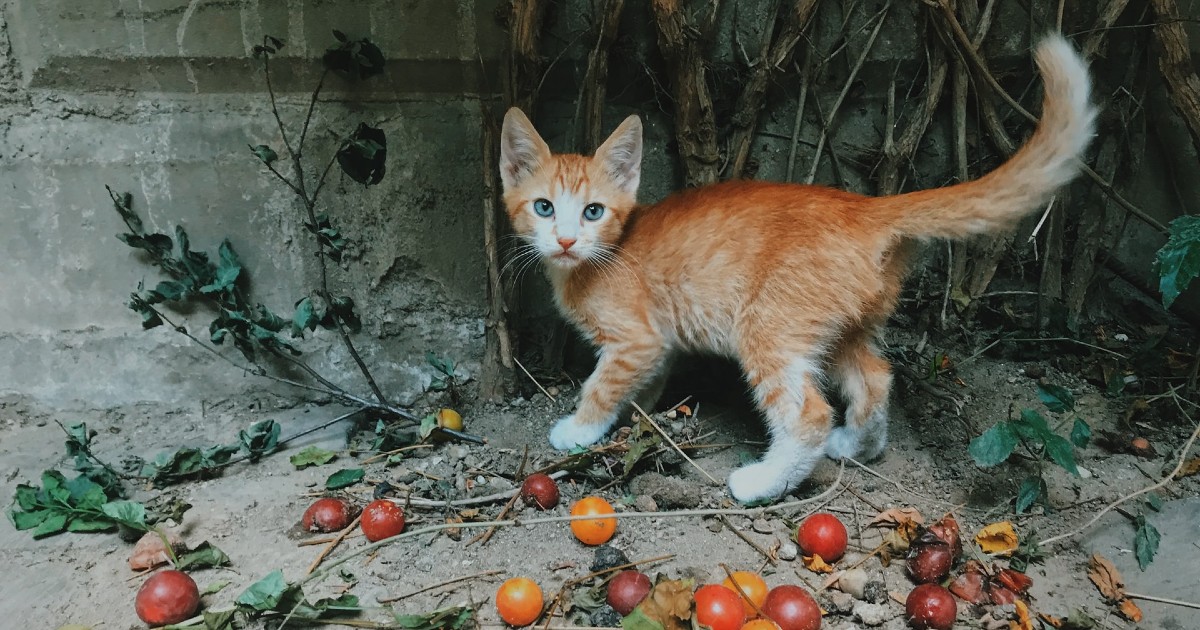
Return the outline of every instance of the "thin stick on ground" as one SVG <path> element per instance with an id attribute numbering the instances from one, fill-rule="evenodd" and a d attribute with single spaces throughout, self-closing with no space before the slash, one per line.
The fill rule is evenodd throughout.
<path id="1" fill-rule="evenodd" d="M 443 587 L 503 573 L 503 570 L 489 570 L 466 576 L 463 576 L 451 579 L 400 595 L 396 596 L 377 598 L 377 602 L 383 604 L 399 601 L 423 593 Z"/>
<path id="2" fill-rule="evenodd" d="M 727 528 L 740 538 L 761 555 L 773 566 L 778 566 L 778 560 L 769 553 L 758 544 L 732 525 L 726 516 L 721 515 L 717 517 Z"/>
<path id="3" fill-rule="evenodd" d="M 710 474 L 692 459 L 637 403 L 633 403 L 633 406 L 639 413 L 682 457 L 714 484 L 719 485 L 719 482 Z"/>
<path id="4" fill-rule="evenodd" d="M 734 578 L 733 573 L 725 563 L 718 564 L 726 574 L 730 583 L 733 585 L 735 591 L 737 592 L 744 602 L 749 603 L 756 612 L 759 617 L 765 617 L 764 613 L 757 603 L 749 596 L 738 582 Z"/>
<path id="5" fill-rule="evenodd" d="M 311 575 L 334 548 L 350 533 L 355 531 L 362 517 L 360 513 L 351 523 L 334 537 L 322 550 L 310 565 L 306 571 L 306 575 Z"/>
<path id="6" fill-rule="evenodd" d="M 361 461 L 360 465 L 372 463 L 392 456 L 398 454 L 412 450 L 435 447 L 435 445 L 422 443 L 420 444 L 414 444 L 384 452 L 379 453 Z"/>
<path id="7" fill-rule="evenodd" d="M 1165 598 L 1161 597 L 1135 593 L 1125 592 L 1124 594 L 1127 598 L 1143 600 L 1174 605 L 1196 609 L 1200 609 L 1200 603 L 1196 603 Z"/>
<path id="8" fill-rule="evenodd" d="M 555 397 L 549 393 L 547 389 L 541 385 L 538 381 L 514 355 L 512 359 L 514 363 L 537 387 L 544 395 L 552 401 L 556 401 Z"/>
<path id="9" fill-rule="evenodd" d="M 1039 541 L 1037 546 L 1045 546 L 1077 535 L 1087 530 L 1100 520 L 1104 515 L 1130 500 L 1159 489 L 1171 483 L 1187 461 L 1187 456 L 1192 446 L 1200 435 L 1200 423 L 1199 421 L 1180 451 L 1177 463 L 1172 472 L 1158 482 L 1142 489 L 1119 498 L 1102 509 L 1084 524 L 1068 532 Z M 1175 402 L 1185 417 L 1190 417 L 1183 409 L 1176 396 Z"/>
<path id="10" fill-rule="evenodd" d="M 409 497 L 405 499 L 394 498 L 389 500 L 398 503 L 402 503 L 406 501 L 413 507 L 432 508 L 457 507 L 466 507 L 491 503 L 503 500 L 508 500 L 520 494 L 520 487 L 514 489 L 474 498 L 444 501 L 417 497 Z M 548 475 L 556 481 L 568 475 L 569 471 L 559 471 Z"/>
<path id="11" fill-rule="evenodd" d="M 482 533 L 474 537 L 465 544 L 469 546 L 478 542 L 482 548 L 494 534 L 497 529 L 494 525 Z M 498 521 L 506 518 L 520 496 L 520 489 L 518 488 L 516 493 L 507 501 L 497 516 Z"/>

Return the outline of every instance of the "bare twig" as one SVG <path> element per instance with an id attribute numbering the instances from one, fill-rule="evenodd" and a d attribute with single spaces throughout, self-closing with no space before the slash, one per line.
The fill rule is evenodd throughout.
<path id="1" fill-rule="evenodd" d="M 1156 596 L 1127 592 L 1124 592 L 1125 597 L 1129 598 L 1168 604 L 1195 609 L 1200 609 L 1200 603 L 1196 603 L 1171 599 Z"/>
<path id="2" fill-rule="evenodd" d="M 637 403 L 632 403 L 634 408 L 676 451 L 698 471 L 711 481 L 715 486 L 721 483 L 705 470 L 690 457 L 684 451 Z"/>
<path id="3" fill-rule="evenodd" d="M 773 567 L 778 565 L 778 560 L 770 554 L 757 543 L 750 538 L 731 524 L 727 517 L 719 514 L 718 518 L 725 526 L 728 529 L 745 542 L 753 549 L 764 557 Z"/>
<path id="4" fill-rule="evenodd" d="M 548 392 L 546 388 L 541 385 L 538 381 L 515 356 L 511 359 L 517 367 L 529 378 L 546 397 L 552 401 L 556 401 L 556 398 Z"/>
<path id="5" fill-rule="evenodd" d="M 458 577 L 418 589 L 401 595 L 395 596 L 377 598 L 377 602 L 382 604 L 396 602 L 423 593 L 443 587 L 490 576 L 501 574 L 503 570 L 489 570 L 466 576 Z"/>
<path id="6" fill-rule="evenodd" d="M 321 563 L 332 551 L 347 535 L 355 530 L 361 520 L 362 516 L 360 513 L 354 520 L 328 543 L 310 565 L 306 571 L 306 575 L 311 575 Z"/>

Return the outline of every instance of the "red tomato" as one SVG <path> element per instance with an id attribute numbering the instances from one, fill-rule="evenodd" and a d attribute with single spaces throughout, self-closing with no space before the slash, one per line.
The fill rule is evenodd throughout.
<path id="1" fill-rule="evenodd" d="M 360 525 L 363 532 L 369 541 L 374 542 L 400 534 L 404 530 L 406 521 L 403 510 L 395 503 L 386 499 L 380 499 L 374 501 L 366 506 L 362 513 Z"/>
<path id="2" fill-rule="evenodd" d="M 194 615 L 200 606 L 200 597 L 198 587 L 192 578 L 183 572 L 172 570 L 165 570 L 150 577 L 139 590 L 135 599 L 135 609 L 139 618 L 151 626 L 159 626 L 179 623 L 188 619 Z"/>
<path id="3" fill-rule="evenodd" d="M 696 606 L 696 621 L 715 630 L 739 630 L 746 621 L 746 615 L 741 596 L 723 585 L 711 584 L 701 587 L 694 593 L 694 599 Z"/>
<path id="4" fill-rule="evenodd" d="M 848 542 L 848 535 L 845 526 L 833 515 L 826 513 L 817 513 L 806 518 L 799 527 L 796 534 L 796 540 L 802 552 L 807 556 L 818 555 L 827 562 L 831 563 L 836 561 L 844 555 Z"/>
<path id="5" fill-rule="evenodd" d="M 957 608 L 954 598 L 948 590 L 937 584 L 922 584 L 911 591 L 906 600 L 906 618 L 911 627 L 917 630 L 949 630 L 952 626 L 956 616 Z"/>
<path id="6" fill-rule="evenodd" d="M 817 630 L 821 624 L 821 613 L 820 608 L 811 595 L 803 588 L 792 585 L 781 585 L 770 590 L 762 607 L 763 615 L 777 624 L 783 630 Z"/>

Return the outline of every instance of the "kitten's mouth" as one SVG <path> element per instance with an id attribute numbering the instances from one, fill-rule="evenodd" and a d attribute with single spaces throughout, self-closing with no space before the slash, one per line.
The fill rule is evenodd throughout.
<path id="1" fill-rule="evenodd" d="M 579 256 L 572 252 L 568 251 L 562 251 L 552 255 L 549 257 L 551 261 L 557 264 L 570 266 L 576 264 L 582 260 Z"/>

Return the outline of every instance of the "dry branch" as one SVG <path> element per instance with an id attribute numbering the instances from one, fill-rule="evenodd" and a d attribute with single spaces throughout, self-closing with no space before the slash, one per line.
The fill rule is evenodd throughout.
<path id="1" fill-rule="evenodd" d="M 1158 18 L 1153 29 L 1154 36 L 1160 48 L 1159 67 L 1167 83 L 1170 102 L 1186 123 L 1195 147 L 1200 153 L 1200 80 L 1195 73 L 1187 37 L 1176 0 L 1151 0 L 1150 4 Z"/>
<path id="2" fill-rule="evenodd" d="M 488 107 L 481 101 L 483 190 L 482 203 L 485 255 L 487 275 L 487 313 L 485 321 L 485 351 L 481 366 L 479 396 L 485 400 L 498 401 L 504 398 L 512 381 L 513 355 L 512 339 L 505 297 L 506 291 L 501 277 L 500 236 L 502 228 L 498 200 L 498 168 L 496 157 L 499 150 L 498 132 Z"/>
<path id="3" fill-rule="evenodd" d="M 766 36 L 760 58 L 743 87 L 730 122 L 730 142 L 732 158 L 728 178 L 735 179 L 743 177 L 757 123 L 770 83 L 789 65 L 796 47 L 804 35 L 804 30 L 815 11 L 817 0 L 796 0 L 790 11 L 782 11 L 777 15 L 773 38 Z"/>
<path id="4" fill-rule="evenodd" d="M 588 151 L 594 150 L 602 141 L 602 115 L 606 94 L 606 86 L 610 50 L 616 38 L 621 14 L 626 0 L 606 0 L 603 12 L 597 22 L 597 37 L 595 45 L 589 54 L 582 94 L 583 114 L 584 123 L 583 128 L 582 149 Z"/>
<path id="5" fill-rule="evenodd" d="M 677 0 L 652 0 L 659 47 L 666 63 L 674 105 L 674 123 L 680 158 L 684 168 L 684 185 L 691 188 L 717 181 L 719 156 L 712 98 L 708 90 L 703 49 L 704 41 L 696 35 L 696 30 L 705 31 L 710 28 L 697 29 L 689 23 Z M 716 12 L 714 3 L 713 17 Z"/>

